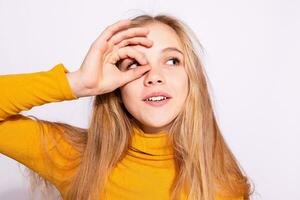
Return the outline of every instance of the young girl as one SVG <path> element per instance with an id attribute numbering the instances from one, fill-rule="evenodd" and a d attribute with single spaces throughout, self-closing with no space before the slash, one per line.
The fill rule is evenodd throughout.
<path id="1" fill-rule="evenodd" d="M 249 181 L 222 136 L 214 115 L 203 67 L 196 47 L 201 45 L 188 26 L 174 17 L 166 15 L 151 16 L 142 15 L 129 20 L 122 20 L 106 28 L 91 46 L 80 68 L 74 72 L 70 72 L 60 63 L 48 71 L 32 73 L 4 75 L 0 76 L 0 152 L 23 164 L 38 174 L 37 178 L 41 178 L 47 185 L 52 184 L 59 192 L 62 199 L 71 200 L 162 200 L 166 199 L 213 200 L 237 200 L 248 199 L 251 194 Z M 78 99 L 79 97 L 94 96 L 92 118 L 88 128 L 84 129 L 59 122 L 51 122 L 19 114 L 19 112 L 47 103 Z"/>

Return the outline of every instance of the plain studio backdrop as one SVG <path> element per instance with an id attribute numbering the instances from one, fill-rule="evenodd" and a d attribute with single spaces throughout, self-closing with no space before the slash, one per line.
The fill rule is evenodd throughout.
<path id="1" fill-rule="evenodd" d="M 177 1 L 173 0 L 155 1 L 140 0 L 122 1 L 118 0 L 96 1 L 53 0 L 49 1 L 29 0 L 25 1 L 9 0 L 0 0 L 0 74 L 28 73 L 49 70 L 58 63 L 63 63 L 70 72 L 79 68 L 91 44 L 105 27 L 121 19 L 145 12 L 151 14 L 165 13 L 173 15 L 183 20 L 193 29 L 205 49 L 203 60 L 210 83 L 215 112 L 225 139 L 255 186 L 255 193 L 252 199 L 273 200 L 295 200 L 300 199 L 299 186 L 300 170 L 300 135 L 299 121 L 300 111 L 300 89 L 300 63 L 299 59 L 300 45 L 300 2 L 295 0 L 253 0 L 243 1 L 239 0 L 217 1 Z M 90 116 L 91 98 L 87 97 L 74 101 L 67 101 L 43 105 L 24 112 L 48 120 L 61 121 L 86 128 Z M 23 166 L 1 154 L 0 159 L 0 199 L 28 199 L 28 182 L 23 176 Z"/>

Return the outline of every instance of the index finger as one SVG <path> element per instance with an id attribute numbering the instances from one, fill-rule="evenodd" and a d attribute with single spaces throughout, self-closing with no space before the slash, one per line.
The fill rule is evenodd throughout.
<path id="1" fill-rule="evenodd" d="M 115 33 L 127 27 L 131 24 L 131 20 L 127 19 L 123 20 L 121 20 L 107 27 L 98 37 L 95 41 L 95 43 L 97 46 L 101 44 L 98 43 L 103 43 L 105 40 L 105 42 L 109 40 Z"/>

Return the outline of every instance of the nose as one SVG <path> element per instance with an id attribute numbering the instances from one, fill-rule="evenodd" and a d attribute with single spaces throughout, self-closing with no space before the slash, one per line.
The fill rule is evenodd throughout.
<path id="1" fill-rule="evenodd" d="M 158 70 L 160 69 L 155 69 L 153 68 L 147 72 L 145 77 L 144 82 L 146 86 L 157 85 L 157 84 L 159 85 L 164 84 L 164 81 L 165 83 L 162 73 Z"/>

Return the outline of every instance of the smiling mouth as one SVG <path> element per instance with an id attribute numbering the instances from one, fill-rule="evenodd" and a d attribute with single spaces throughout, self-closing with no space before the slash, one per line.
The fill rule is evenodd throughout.
<path id="1" fill-rule="evenodd" d="M 157 96 L 159 97 L 152 97 L 142 100 L 145 101 L 154 101 L 152 102 L 167 100 L 165 99 L 169 99 L 172 97 L 161 96 Z"/>
<path id="2" fill-rule="evenodd" d="M 170 101 L 171 98 L 167 98 L 169 97 L 165 98 L 164 98 L 160 100 L 147 100 L 149 99 L 143 100 L 146 104 L 151 106 L 158 107 L 162 106 L 166 104 Z"/>

